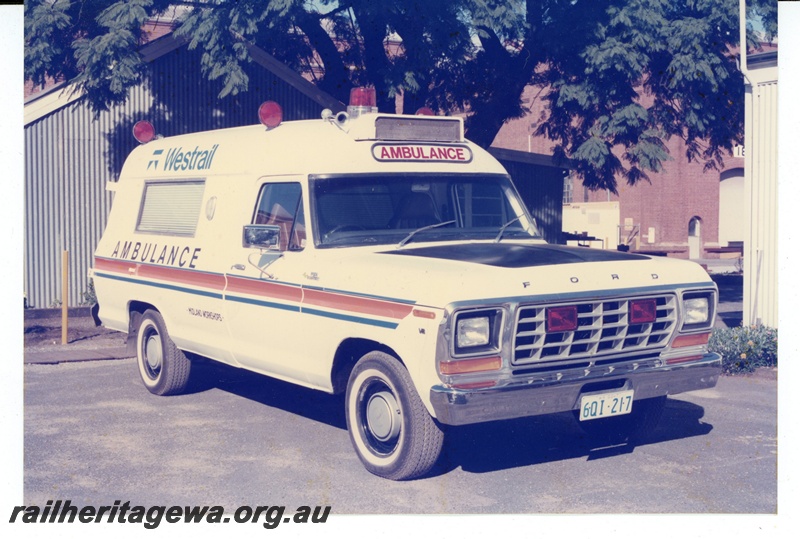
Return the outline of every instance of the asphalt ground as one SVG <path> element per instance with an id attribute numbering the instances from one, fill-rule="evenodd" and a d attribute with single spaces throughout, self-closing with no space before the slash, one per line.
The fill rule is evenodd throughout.
<path id="1" fill-rule="evenodd" d="M 111 504 L 115 500 L 130 500 L 132 504 L 222 505 L 228 509 L 243 505 L 331 505 L 335 514 L 775 514 L 777 510 L 777 387 L 775 371 L 764 371 L 755 376 L 723 377 L 716 388 L 670 397 L 659 427 L 641 444 L 608 445 L 586 438 L 569 413 L 449 429 L 441 462 L 430 476 L 416 481 L 390 482 L 367 473 L 354 453 L 345 426 L 343 397 L 328 395 L 221 365 L 206 364 L 193 393 L 172 397 L 153 396 L 143 386 L 133 359 L 46 365 L 29 365 L 25 367 L 24 503 L 43 505 L 49 499 L 71 499 L 73 504 Z"/>
<path id="2" fill-rule="evenodd" d="M 192 394 L 169 398 L 155 397 L 144 390 L 132 359 L 126 357 L 124 335 L 94 328 L 89 319 L 79 317 L 70 321 L 70 344 L 59 345 L 60 320 L 26 321 L 23 491 L 26 504 L 56 498 L 108 504 L 121 497 L 140 503 L 221 504 L 330 504 L 338 515 L 565 515 L 681 515 L 756 515 L 760 517 L 731 527 L 729 522 L 669 520 L 670 529 L 688 536 L 709 537 L 700 531 L 730 529 L 733 533 L 777 527 L 771 517 L 788 506 L 778 502 L 777 465 L 777 370 L 761 371 L 754 376 L 721 378 L 718 388 L 671 397 L 661 423 L 651 437 L 638 446 L 601 447 L 588 440 L 567 414 L 454 429 L 448 436 L 442 461 L 429 478 L 405 483 L 388 482 L 366 473 L 354 454 L 345 429 L 341 399 L 223 366 L 203 365 L 201 383 Z M 741 289 L 720 284 L 721 300 L 716 326 L 738 325 L 741 320 Z M 600 530 L 581 519 L 579 528 L 597 536 Z M 552 522 L 535 521 L 535 529 L 548 529 Z M 620 520 L 613 519 L 612 530 L 626 529 Z M 376 529 L 367 519 L 367 530 Z"/>

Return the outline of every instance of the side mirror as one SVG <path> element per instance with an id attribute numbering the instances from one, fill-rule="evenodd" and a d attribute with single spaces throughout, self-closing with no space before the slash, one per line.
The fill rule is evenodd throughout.
<path id="1" fill-rule="evenodd" d="M 280 238 L 281 230 L 279 226 L 273 225 L 254 224 L 243 226 L 243 247 L 256 247 L 276 251 L 280 251 Z"/>

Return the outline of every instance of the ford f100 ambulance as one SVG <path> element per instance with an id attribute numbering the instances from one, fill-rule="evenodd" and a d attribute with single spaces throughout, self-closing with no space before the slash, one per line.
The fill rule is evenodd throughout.
<path id="1" fill-rule="evenodd" d="M 363 102 L 344 113 L 324 112 L 319 120 L 282 122 L 276 103 L 261 105 L 262 125 L 154 139 L 133 150 L 113 188 L 116 194 L 105 232 L 96 249 L 92 271 L 103 326 L 127 333 L 145 387 L 157 395 L 177 394 L 187 387 L 196 355 L 330 393 L 345 393 L 346 418 L 352 445 L 366 468 L 377 475 L 397 480 L 418 477 L 430 471 L 441 451 L 445 427 L 544 414 L 571 412 L 586 430 L 632 437 L 654 427 L 668 395 L 715 386 L 721 370 L 721 357 L 706 350 L 717 303 L 717 288 L 702 267 L 688 261 L 546 244 L 503 167 L 484 150 L 464 139 L 462 118 L 382 114 Z"/>

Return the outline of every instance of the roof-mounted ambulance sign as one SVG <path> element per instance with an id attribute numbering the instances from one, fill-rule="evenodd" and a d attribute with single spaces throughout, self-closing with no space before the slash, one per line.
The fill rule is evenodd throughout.
<path id="1" fill-rule="evenodd" d="M 469 147 L 462 145 L 424 144 L 394 143 L 379 143 L 372 146 L 372 153 L 374 158 L 379 161 L 404 162 L 447 162 L 468 163 L 472 161 L 473 155 Z"/>

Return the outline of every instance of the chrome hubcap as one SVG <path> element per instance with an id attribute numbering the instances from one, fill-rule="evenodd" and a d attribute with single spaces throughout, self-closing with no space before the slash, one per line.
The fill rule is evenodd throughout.
<path id="1" fill-rule="evenodd" d="M 148 336 L 144 348 L 145 358 L 149 371 L 153 374 L 157 374 L 162 363 L 162 349 L 160 336 L 154 333 L 154 334 Z"/>
<path id="2" fill-rule="evenodd" d="M 387 391 L 382 391 L 372 395 L 369 399 L 366 412 L 367 426 L 374 437 L 381 442 L 386 442 L 395 438 L 399 435 L 402 417 L 398 404 L 393 394 Z"/>

